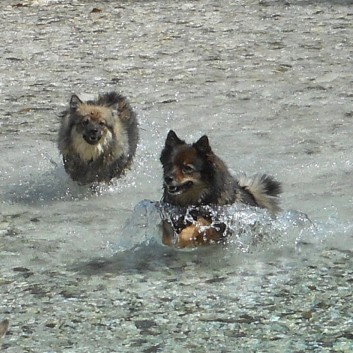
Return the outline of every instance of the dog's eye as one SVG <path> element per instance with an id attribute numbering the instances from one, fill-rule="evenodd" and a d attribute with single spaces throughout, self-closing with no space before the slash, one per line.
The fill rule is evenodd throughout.
<path id="1" fill-rule="evenodd" d="M 184 165 L 182 169 L 183 173 L 188 174 L 189 174 L 195 171 L 195 169 L 193 165 L 191 165 L 187 164 L 189 165 Z"/>
<path id="2" fill-rule="evenodd" d="M 105 126 L 106 125 L 104 121 L 100 121 L 99 124 L 101 127 Z"/>
<path id="3" fill-rule="evenodd" d="M 81 123 L 82 126 L 87 126 L 89 124 L 89 120 L 90 119 L 86 118 L 82 120 Z"/>

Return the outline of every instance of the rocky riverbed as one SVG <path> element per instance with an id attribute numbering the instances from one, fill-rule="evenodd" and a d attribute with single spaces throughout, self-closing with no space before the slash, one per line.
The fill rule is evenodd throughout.
<path id="1" fill-rule="evenodd" d="M 1 10 L 0 152 L 0 322 L 8 318 L 10 325 L 7 334 L 1 339 L 2 351 L 9 353 L 36 352 L 146 352 L 272 352 L 353 352 L 352 277 L 353 273 L 352 204 L 352 117 L 353 1 L 258 0 L 216 1 L 140 1 L 19 0 L 3 2 Z M 161 169 L 158 158 L 167 132 L 172 128 L 189 141 L 207 133 L 213 147 L 234 172 L 269 172 L 284 183 L 282 202 L 284 213 L 280 239 L 245 253 L 233 245 L 188 252 L 170 250 L 159 244 L 158 218 L 148 207 L 134 208 L 144 199 L 159 201 L 161 194 Z M 59 113 L 66 107 L 73 92 L 87 97 L 115 89 L 127 96 L 140 118 L 141 140 L 133 168 L 126 176 L 96 193 L 76 185 L 66 176 L 56 147 Z M 291 220 L 288 208 L 308 213 L 312 222 L 307 230 Z"/>

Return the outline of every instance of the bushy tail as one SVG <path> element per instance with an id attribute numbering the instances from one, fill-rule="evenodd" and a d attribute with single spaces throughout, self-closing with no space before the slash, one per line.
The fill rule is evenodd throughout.
<path id="1" fill-rule="evenodd" d="M 273 177 L 266 174 L 256 174 L 256 175 L 249 177 L 245 175 L 241 175 L 238 179 L 239 186 L 251 194 L 255 201 L 258 206 L 260 207 L 269 209 L 273 214 L 278 213 L 281 209 L 279 206 L 279 196 L 282 191 L 282 187 L 280 182 L 276 181 Z"/>

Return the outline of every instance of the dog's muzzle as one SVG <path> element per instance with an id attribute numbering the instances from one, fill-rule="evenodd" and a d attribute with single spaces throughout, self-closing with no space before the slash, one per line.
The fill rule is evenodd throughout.
<path id="1" fill-rule="evenodd" d="M 173 195 L 177 195 L 182 193 L 186 191 L 192 187 L 193 186 L 193 182 L 191 181 L 187 181 L 183 183 L 179 183 L 175 182 L 172 178 L 168 177 L 166 177 L 165 180 L 165 185 L 167 190 L 169 194 Z"/>
<path id="2" fill-rule="evenodd" d="M 83 134 L 83 136 L 86 142 L 92 145 L 97 144 L 99 141 L 101 137 L 101 132 L 97 129 L 92 129 L 87 132 Z"/>

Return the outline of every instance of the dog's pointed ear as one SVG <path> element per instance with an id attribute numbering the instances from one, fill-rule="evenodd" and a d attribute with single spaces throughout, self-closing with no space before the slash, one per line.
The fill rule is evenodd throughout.
<path id="1" fill-rule="evenodd" d="M 74 93 L 71 97 L 70 102 L 70 110 L 74 111 L 77 110 L 78 107 L 81 103 L 82 105 L 82 102 L 79 97 L 75 94 Z"/>
<path id="2" fill-rule="evenodd" d="M 179 144 L 183 144 L 185 142 L 180 139 L 179 138 L 173 130 L 170 130 L 168 133 L 165 143 L 165 147 L 170 146 L 170 147 L 175 146 Z"/>
<path id="3" fill-rule="evenodd" d="M 168 133 L 165 143 L 165 145 L 161 153 L 160 160 L 163 166 L 167 161 L 174 147 L 178 146 L 176 145 L 181 145 L 185 143 L 183 140 L 179 139 L 175 132 L 172 130 L 171 129 Z"/>
<path id="4" fill-rule="evenodd" d="M 208 137 L 205 135 L 204 135 L 195 143 L 194 144 L 195 148 L 196 148 L 201 152 L 207 154 L 211 153 L 212 151 L 211 146 L 210 148 Z"/>

